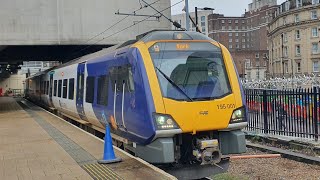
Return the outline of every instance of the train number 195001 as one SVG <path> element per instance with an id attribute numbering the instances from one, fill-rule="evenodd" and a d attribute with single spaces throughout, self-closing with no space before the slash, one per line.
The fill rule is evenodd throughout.
<path id="1" fill-rule="evenodd" d="M 219 110 L 228 109 L 234 109 L 235 108 L 235 104 L 221 104 L 217 105 L 217 106 Z"/>

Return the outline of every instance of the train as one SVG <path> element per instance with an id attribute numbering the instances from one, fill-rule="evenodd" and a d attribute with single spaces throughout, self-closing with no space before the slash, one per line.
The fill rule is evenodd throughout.
<path id="1" fill-rule="evenodd" d="M 231 55 L 227 48 L 218 42 L 198 32 L 154 30 L 140 35 L 135 39 L 79 58 L 26 78 L 26 98 L 49 109 L 53 109 L 63 115 L 76 121 L 90 126 L 103 133 L 106 126 L 111 127 L 113 139 L 130 146 L 135 155 L 153 164 L 174 166 L 176 164 L 183 167 L 191 164 L 201 168 L 188 168 L 188 173 L 194 169 L 207 169 L 206 171 L 196 172 L 188 177 L 206 176 L 205 172 L 212 173 L 211 168 L 220 163 L 222 158 L 226 157 L 230 154 L 238 154 L 246 152 L 245 135 L 242 129 L 247 126 L 247 113 L 244 95 L 237 71 Z"/>

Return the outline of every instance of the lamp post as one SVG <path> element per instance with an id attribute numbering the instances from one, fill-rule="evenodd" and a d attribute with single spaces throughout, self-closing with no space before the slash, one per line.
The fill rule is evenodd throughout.
<path id="1" fill-rule="evenodd" d="M 186 19 L 186 30 L 189 31 L 190 31 L 190 27 L 189 14 L 189 5 L 188 0 L 185 0 L 185 5 Z"/>
<path id="2" fill-rule="evenodd" d="M 203 10 L 211 10 L 212 11 L 216 9 L 207 7 L 201 8 L 195 7 L 195 17 L 196 21 L 195 24 L 197 29 L 198 27 L 198 9 Z"/>

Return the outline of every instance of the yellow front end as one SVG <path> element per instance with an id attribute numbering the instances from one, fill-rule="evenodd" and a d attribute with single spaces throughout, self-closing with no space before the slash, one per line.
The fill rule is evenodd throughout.
<path id="1" fill-rule="evenodd" d="M 234 110 L 244 106 L 242 100 L 240 88 L 238 79 L 232 58 L 228 50 L 222 45 L 214 41 L 183 41 L 183 43 L 198 42 L 204 42 L 209 43 L 220 48 L 222 53 L 227 75 L 230 84 L 231 92 L 221 97 L 212 100 L 198 101 L 179 101 L 161 96 L 162 94 L 161 89 L 154 65 L 148 49 L 157 43 L 162 42 L 175 42 L 177 41 L 154 41 L 146 43 L 139 42 L 134 45 L 140 50 L 142 55 L 148 76 L 154 102 L 156 113 L 171 115 L 182 131 L 182 133 L 189 133 L 196 134 L 197 132 L 217 130 L 221 130 L 226 129 L 229 125 L 230 119 Z M 176 42 L 181 44 L 181 41 Z"/>

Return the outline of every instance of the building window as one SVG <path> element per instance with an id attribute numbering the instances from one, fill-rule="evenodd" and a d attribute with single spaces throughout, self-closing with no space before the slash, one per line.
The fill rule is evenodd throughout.
<path id="1" fill-rule="evenodd" d="M 239 44 L 236 44 L 236 48 L 239 49 L 240 48 Z"/>
<path id="2" fill-rule="evenodd" d="M 229 37 L 232 37 L 233 36 L 232 33 L 229 33 Z"/>
<path id="3" fill-rule="evenodd" d="M 229 49 L 232 49 L 233 48 L 231 43 L 229 46 Z"/>
<path id="4" fill-rule="evenodd" d="M 301 49 L 300 45 L 296 45 L 296 55 L 299 56 L 301 55 Z"/>
<path id="5" fill-rule="evenodd" d="M 288 67 L 288 62 L 285 62 L 284 65 L 285 73 L 288 73 L 289 72 Z"/>
<path id="6" fill-rule="evenodd" d="M 255 56 L 255 58 L 259 58 L 259 53 L 256 53 Z"/>
<path id="7" fill-rule="evenodd" d="M 232 30 L 232 26 L 229 26 L 228 29 L 231 30 Z"/>
<path id="8" fill-rule="evenodd" d="M 246 69 L 251 67 L 251 63 L 250 59 L 247 59 L 245 63 L 245 67 Z"/>
<path id="9" fill-rule="evenodd" d="M 283 20 L 283 25 L 286 25 L 287 24 L 286 19 L 286 17 L 284 17 Z"/>
<path id="10" fill-rule="evenodd" d="M 296 72 L 299 73 L 301 72 L 301 64 L 302 63 L 298 62 L 296 64 Z"/>
<path id="11" fill-rule="evenodd" d="M 246 23 L 245 22 L 245 20 L 242 20 L 242 24 Z"/>
<path id="12" fill-rule="evenodd" d="M 315 10 L 311 11 L 311 19 L 317 19 L 317 12 L 318 11 Z"/>
<path id="13" fill-rule="evenodd" d="M 94 101 L 95 84 L 95 77 L 91 76 L 88 76 L 86 82 L 86 102 L 89 103 L 93 103 Z"/>
<path id="14" fill-rule="evenodd" d="M 74 98 L 74 78 L 70 79 L 69 80 L 69 90 L 68 99 L 73 100 Z"/>
<path id="15" fill-rule="evenodd" d="M 204 27 L 206 26 L 205 22 L 201 22 L 201 26 Z"/>
<path id="16" fill-rule="evenodd" d="M 201 16 L 201 21 L 205 21 L 205 16 Z"/>
<path id="17" fill-rule="evenodd" d="M 205 27 L 202 27 L 202 31 L 205 35 L 206 29 Z"/>
<path id="18" fill-rule="evenodd" d="M 288 57 L 288 47 L 286 47 L 288 46 L 284 47 L 284 57 Z"/>
<path id="19" fill-rule="evenodd" d="M 294 18 L 295 16 L 295 23 L 298 23 L 300 21 L 299 14 L 295 14 Z"/>
<path id="20" fill-rule="evenodd" d="M 225 20 L 221 20 L 221 23 L 225 23 Z"/>
<path id="21" fill-rule="evenodd" d="M 245 37 L 245 33 L 242 33 L 242 36 Z"/>
<path id="22" fill-rule="evenodd" d="M 258 79 L 260 79 L 260 75 L 259 71 L 256 71 L 256 79 L 260 80 Z"/>
<path id="23" fill-rule="evenodd" d="M 318 54 L 319 50 L 318 52 L 318 43 L 312 43 L 312 54 Z"/>
<path id="24" fill-rule="evenodd" d="M 229 39 L 230 44 L 232 41 L 232 39 Z"/>
<path id="25" fill-rule="evenodd" d="M 237 33 L 235 33 L 235 35 L 237 38 L 239 34 Z"/>
<path id="26" fill-rule="evenodd" d="M 300 39 L 301 38 L 300 35 L 300 30 L 296 30 L 296 39 Z"/>
<path id="27" fill-rule="evenodd" d="M 238 23 L 238 20 L 235 20 L 235 23 Z"/>
<path id="28" fill-rule="evenodd" d="M 233 22 L 230 20 L 228 20 L 228 23 L 231 24 Z"/>
<path id="29" fill-rule="evenodd" d="M 298 8 L 302 6 L 302 0 L 296 0 L 296 7 Z"/>
<path id="30" fill-rule="evenodd" d="M 313 61 L 313 72 L 319 72 L 319 65 L 318 61 Z"/>
<path id="31" fill-rule="evenodd" d="M 238 43 L 239 41 L 239 39 L 237 39 L 234 41 Z"/>
<path id="32" fill-rule="evenodd" d="M 242 41 L 244 44 L 246 40 L 244 39 L 242 39 Z"/>
<path id="33" fill-rule="evenodd" d="M 239 29 L 238 26 L 235 26 L 235 30 L 238 30 Z"/>
<path id="34" fill-rule="evenodd" d="M 66 100 L 67 96 L 67 89 L 68 79 L 64 79 L 63 82 L 63 96 L 62 94 L 63 98 L 65 98 Z"/>
<path id="35" fill-rule="evenodd" d="M 246 47 L 246 45 L 244 44 L 242 44 L 242 48 L 245 49 Z"/>
<path id="36" fill-rule="evenodd" d="M 319 0 L 312 0 L 312 5 L 318 4 L 319 2 Z"/>
<path id="37" fill-rule="evenodd" d="M 225 26 L 222 26 L 222 30 L 225 30 Z"/>
<path id="38" fill-rule="evenodd" d="M 242 26 L 242 30 L 245 30 L 245 26 Z"/>
<path id="39" fill-rule="evenodd" d="M 319 28 L 316 27 L 312 28 L 312 37 L 318 37 L 318 29 Z"/>
<path id="40" fill-rule="evenodd" d="M 288 42 L 287 33 L 283 33 L 283 40 L 284 42 Z"/>

